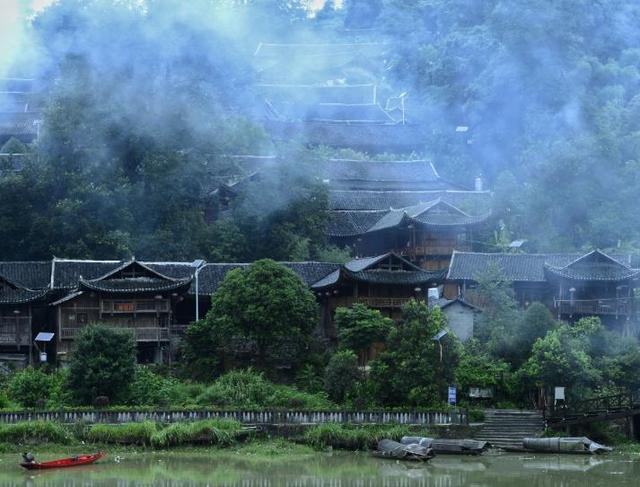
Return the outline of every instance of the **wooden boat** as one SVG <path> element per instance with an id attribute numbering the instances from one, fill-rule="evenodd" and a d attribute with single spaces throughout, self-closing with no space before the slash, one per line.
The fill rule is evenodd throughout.
<path id="1" fill-rule="evenodd" d="M 436 455 L 443 454 L 453 454 L 476 455 L 480 455 L 490 447 L 489 443 L 485 441 L 474 440 L 470 439 L 435 439 L 426 437 L 406 436 L 401 439 L 401 444 L 408 445 L 417 444 L 432 449 Z"/>
<path id="2" fill-rule="evenodd" d="M 377 450 L 370 453 L 374 456 L 380 458 L 410 461 L 416 461 L 425 462 L 433 458 L 434 454 L 432 449 L 415 444 L 410 445 L 406 445 L 387 439 L 383 439 L 378 444 Z"/>
<path id="3" fill-rule="evenodd" d="M 102 452 L 88 455 L 82 455 L 61 459 L 45 462 L 21 462 L 20 465 L 29 470 L 49 469 L 60 468 L 65 468 L 92 464 L 106 455 Z"/>

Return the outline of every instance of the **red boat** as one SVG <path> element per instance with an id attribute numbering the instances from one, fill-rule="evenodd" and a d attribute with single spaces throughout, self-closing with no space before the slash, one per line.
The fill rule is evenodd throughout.
<path id="1" fill-rule="evenodd" d="M 29 470 L 64 468 L 92 464 L 106 455 L 102 452 L 89 455 L 82 455 L 56 460 L 45 462 L 24 462 L 20 463 L 21 466 Z"/>

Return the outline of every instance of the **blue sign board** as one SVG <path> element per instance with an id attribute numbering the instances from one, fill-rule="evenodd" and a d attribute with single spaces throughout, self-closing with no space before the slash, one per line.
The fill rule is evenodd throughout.
<path id="1" fill-rule="evenodd" d="M 448 389 L 448 402 L 451 406 L 456 404 L 456 387 L 451 385 Z"/>

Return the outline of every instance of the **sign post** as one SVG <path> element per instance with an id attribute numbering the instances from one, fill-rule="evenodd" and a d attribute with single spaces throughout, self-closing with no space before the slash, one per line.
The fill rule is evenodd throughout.
<path id="1" fill-rule="evenodd" d="M 457 396 L 457 391 L 455 386 L 450 386 L 448 389 L 448 404 L 456 406 L 457 401 L 456 394 Z"/>

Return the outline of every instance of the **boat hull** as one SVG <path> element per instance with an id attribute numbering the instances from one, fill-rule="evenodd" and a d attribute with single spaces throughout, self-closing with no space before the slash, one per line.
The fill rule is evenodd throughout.
<path id="1" fill-rule="evenodd" d="M 30 470 L 40 470 L 49 469 L 66 468 L 92 464 L 106 455 L 102 452 L 89 455 L 83 455 L 62 459 L 46 462 L 35 462 L 31 463 L 23 462 L 19 464 L 24 468 Z"/>

